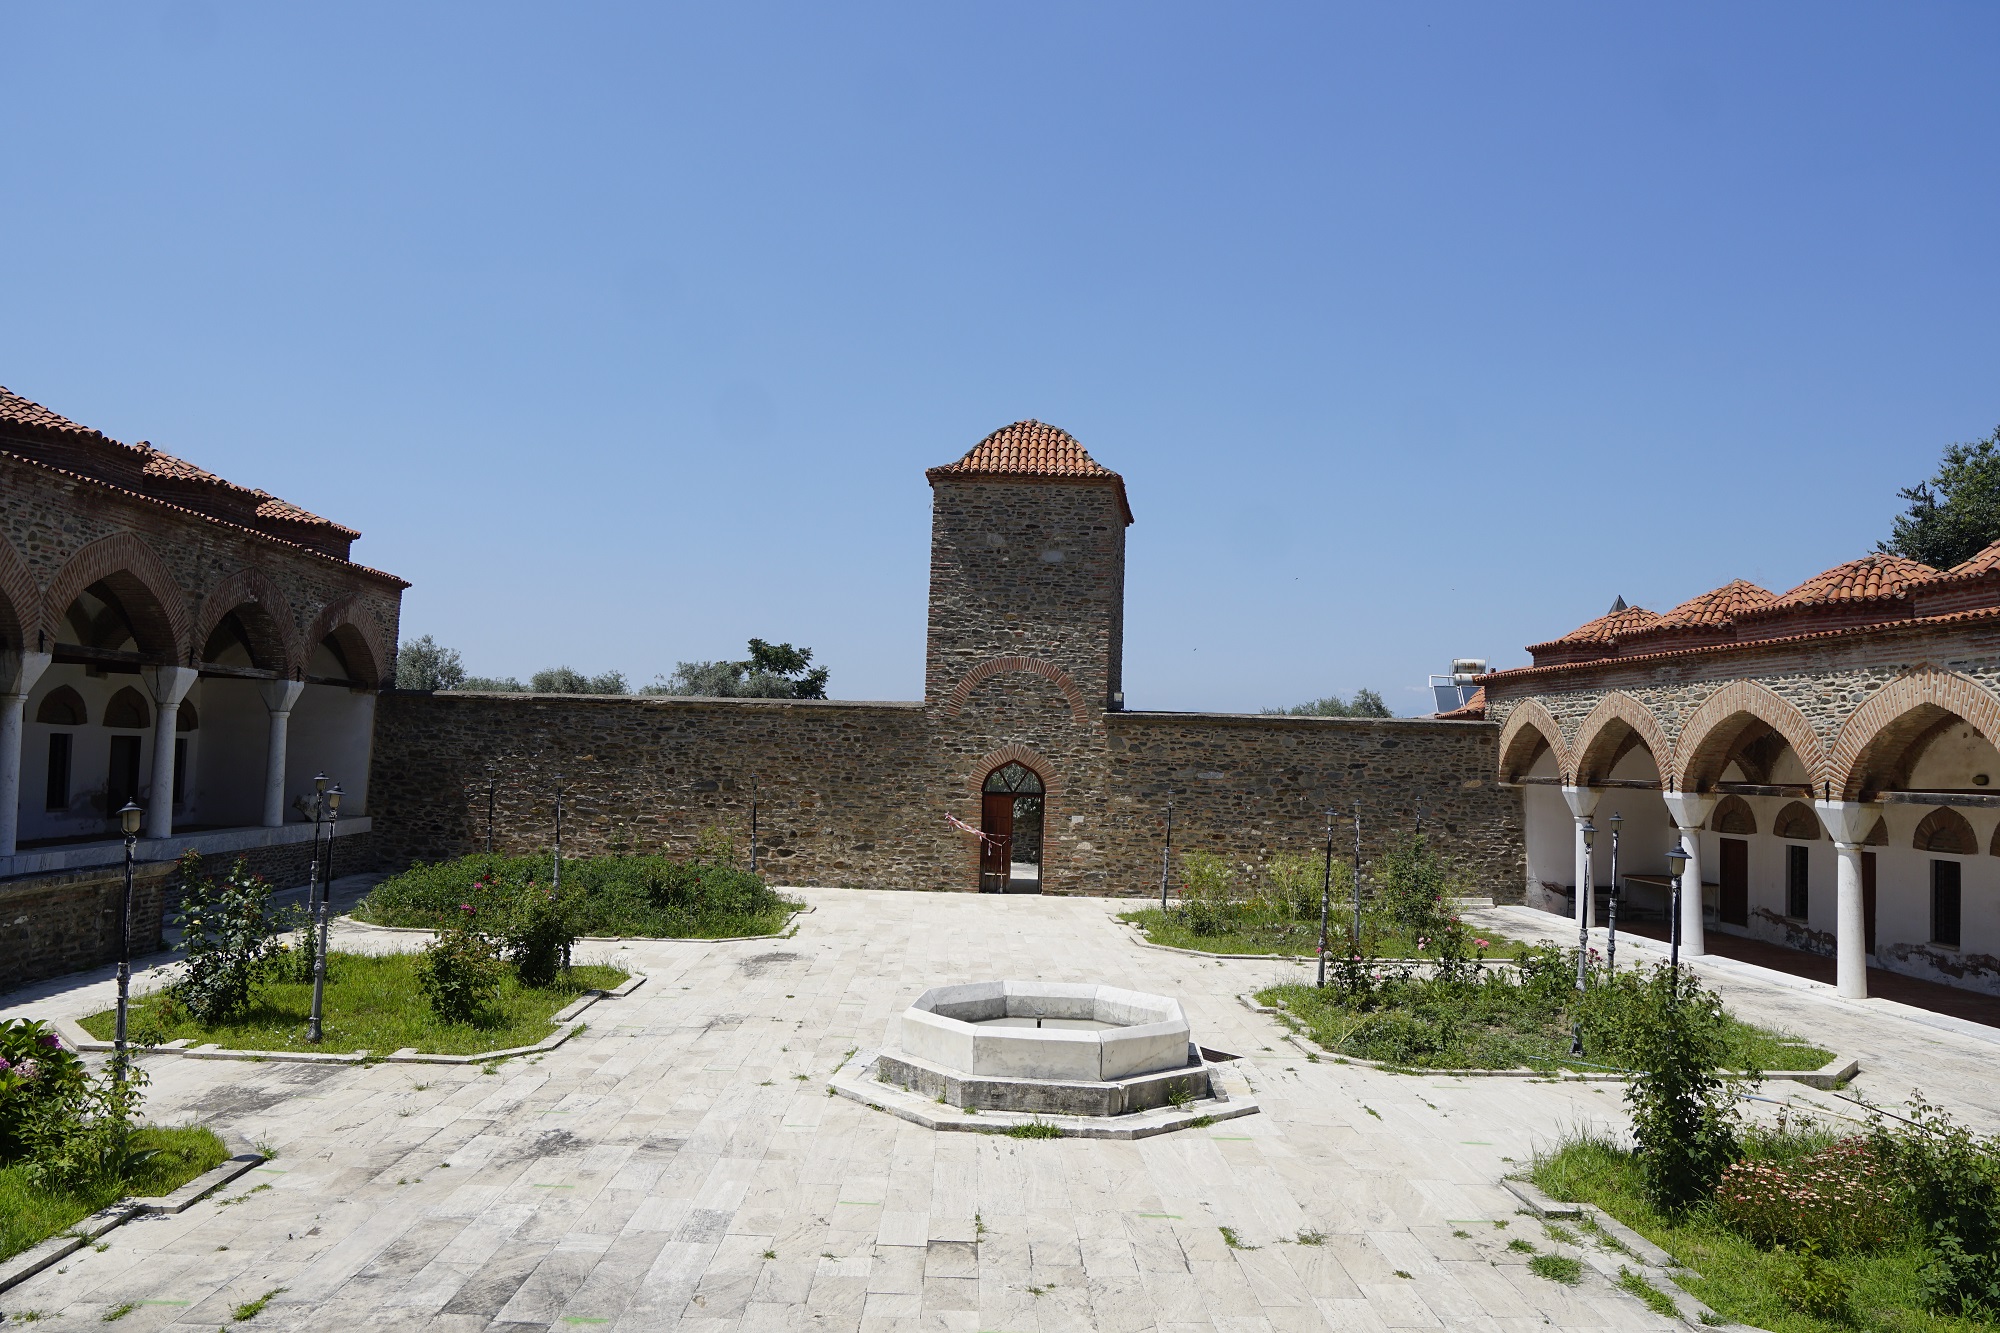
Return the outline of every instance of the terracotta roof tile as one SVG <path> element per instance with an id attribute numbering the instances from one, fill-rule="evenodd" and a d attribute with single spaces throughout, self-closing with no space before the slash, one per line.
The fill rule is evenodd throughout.
<path id="1" fill-rule="evenodd" d="M 1612 643 L 1621 637 L 1647 629 L 1661 619 L 1657 614 L 1640 607 L 1624 607 L 1590 621 L 1555 640 L 1528 646 L 1531 653 L 1563 646 Z"/>
<path id="2" fill-rule="evenodd" d="M 2000 570 L 2000 540 L 1989 545 L 1969 559 L 1947 570 L 1940 578 L 1957 579 L 1973 578 Z"/>
<path id="3" fill-rule="evenodd" d="M 1018 421 L 993 432 L 957 461 L 927 470 L 926 477 L 931 480 L 959 477 L 1039 477 L 1055 479 L 1106 482 L 1116 486 L 1127 524 L 1133 521 L 1121 476 L 1096 462 L 1075 437 L 1057 427 L 1031 419 Z"/>
<path id="4" fill-rule="evenodd" d="M 102 438 L 101 432 L 83 426 L 0 386 L 0 422 L 36 427 L 44 430 Z"/>
<path id="5" fill-rule="evenodd" d="M 147 442 L 127 446 L 95 429 L 86 427 L 0 386 L 0 426 L 26 427 L 33 433 L 72 437 L 91 442 L 81 454 L 71 455 L 61 464 L 64 470 L 144 492 L 144 481 L 151 479 L 209 487 L 249 502 L 257 516 L 317 527 L 355 539 L 360 533 L 258 490 L 242 487 Z M 175 498 L 185 498 L 185 492 L 174 492 Z"/>
<path id="6" fill-rule="evenodd" d="M 1726 626 L 1742 614 L 1775 603 L 1776 594 L 1745 580 L 1737 579 L 1682 603 L 1663 615 L 1651 628 L 1664 630 L 1670 628 L 1705 628 Z"/>
<path id="7" fill-rule="evenodd" d="M 1930 566 L 1896 555 L 1877 553 L 1835 567 L 1815 576 L 1758 610 L 1760 615 L 1781 612 L 1788 608 L 1903 597 L 1912 586 L 1933 581 L 1939 572 Z"/>

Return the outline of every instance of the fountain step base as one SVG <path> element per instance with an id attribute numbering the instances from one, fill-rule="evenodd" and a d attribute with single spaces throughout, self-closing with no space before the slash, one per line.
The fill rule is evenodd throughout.
<path id="1" fill-rule="evenodd" d="M 1211 1065 L 1200 1066 L 1208 1079 L 1206 1094 L 1179 1107 L 1164 1100 L 1159 1105 L 1122 1114 L 1076 1114 L 1052 1110 L 1004 1110 L 955 1105 L 937 1098 L 942 1087 L 925 1093 L 894 1080 L 915 1062 L 904 1053 L 863 1051 L 850 1058 L 828 1083 L 830 1092 L 939 1132 L 1005 1133 L 1019 1125 L 1053 1124 L 1064 1137 L 1135 1140 L 1257 1114 L 1260 1109 L 1242 1075 Z M 929 1066 L 936 1075 L 976 1083 L 1006 1082 L 954 1074 Z M 1146 1078 L 1186 1077 L 1199 1072 L 1191 1067 Z M 880 1079 L 885 1055 L 894 1071 L 891 1082 Z"/>
<path id="2" fill-rule="evenodd" d="M 1211 1097 L 1210 1073 L 1197 1048 L 1190 1044 L 1185 1066 L 1108 1081 L 1075 1081 L 1040 1078 L 1027 1079 L 968 1074 L 947 1069 L 901 1051 L 881 1051 L 874 1072 L 877 1079 L 955 1108 L 1087 1116 L 1117 1116 Z"/>

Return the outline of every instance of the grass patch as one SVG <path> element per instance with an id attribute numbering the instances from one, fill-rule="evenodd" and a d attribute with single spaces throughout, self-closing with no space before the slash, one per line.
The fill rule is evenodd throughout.
<path id="1" fill-rule="evenodd" d="M 1627 1267 L 1621 1267 L 1618 1284 L 1621 1288 L 1638 1297 L 1655 1313 L 1670 1319 L 1680 1319 L 1680 1312 L 1675 1302 L 1665 1293 L 1653 1285 L 1645 1276 Z"/>
<path id="2" fill-rule="evenodd" d="M 1121 913 L 1119 919 L 1136 925 L 1148 942 L 1176 948 L 1215 953 L 1315 955 L 1320 931 L 1316 915 L 1301 919 L 1279 906 L 1239 906 L 1206 919 L 1177 909 L 1164 911 L 1156 907 Z M 1372 915 L 1363 923 L 1378 957 L 1419 957 L 1435 951 L 1419 945 L 1416 936 Z M 1350 938 L 1351 920 L 1336 902 L 1329 926 L 1330 946 L 1339 950 Z M 1483 934 L 1491 957 L 1510 957 L 1521 944 L 1497 934 Z"/>
<path id="3" fill-rule="evenodd" d="M 86 1217 L 126 1196 L 152 1197 L 169 1193 L 228 1158 L 228 1151 L 221 1140 L 208 1129 L 188 1128 L 144 1128 L 134 1134 L 134 1147 L 160 1150 L 127 1180 L 75 1191 L 48 1193 L 29 1185 L 25 1163 L 0 1168 L 0 1260 L 18 1254 L 48 1237 L 66 1231 Z"/>
<path id="4" fill-rule="evenodd" d="M 1286 1016 L 1322 1047 L 1341 1055 L 1425 1069 L 1511 1068 L 1604 1070 L 1630 1068 L 1627 1050 L 1639 1006 L 1645 1002 L 1642 973 L 1622 970 L 1614 977 L 1597 967 L 1591 988 L 1580 996 L 1574 988 L 1575 952 L 1543 947 L 1529 951 L 1517 969 L 1466 969 L 1436 975 L 1380 963 L 1356 969 L 1351 983 L 1345 969 L 1324 988 L 1306 984 L 1279 985 L 1256 993 L 1259 1003 L 1281 1005 Z M 1724 1067 L 1756 1070 L 1820 1068 L 1832 1054 L 1791 1036 L 1726 1017 Z M 1585 1056 L 1570 1058 L 1572 1027 L 1582 1021 Z"/>
<path id="5" fill-rule="evenodd" d="M 1582 1262 L 1575 1258 L 1551 1254 L 1541 1254 L 1531 1259 L 1527 1266 L 1530 1271 L 1546 1279 L 1566 1285 L 1575 1285 L 1580 1282 L 1582 1273 Z"/>
<path id="6" fill-rule="evenodd" d="M 211 1027 L 198 1022 L 184 1009 L 152 995 L 135 1003 L 131 1027 L 154 1042 L 186 1038 L 195 1043 L 213 1042 L 227 1049 L 314 1050 L 336 1053 L 366 1049 L 381 1055 L 409 1046 L 426 1053 L 465 1054 L 532 1044 L 554 1032 L 551 1017 L 587 989 L 610 989 L 628 978 L 623 970 L 605 966 L 579 966 L 548 988 L 524 987 L 510 969 L 493 1004 L 477 1023 L 446 1024 L 435 1018 L 418 989 L 415 954 L 373 956 L 334 952 L 328 954 L 324 1014 L 324 1040 L 316 1046 L 305 1040 L 311 999 L 311 983 L 269 979 L 259 982 L 241 1016 Z M 100 1040 L 112 1038 L 116 1011 L 106 1010 L 82 1020 L 85 1029 Z"/>
<path id="7" fill-rule="evenodd" d="M 562 868 L 563 889 L 578 888 L 569 923 L 581 936 L 709 939 L 777 934 L 802 903 L 775 892 L 760 877 L 714 860 L 678 862 L 661 855 L 565 858 Z M 549 884 L 552 868 L 551 856 L 511 857 L 477 854 L 445 862 L 419 864 L 379 885 L 353 909 L 354 919 L 384 926 L 440 928 L 461 923 L 461 904 L 472 904 L 480 921 L 504 921 L 528 883 Z"/>
<path id="8" fill-rule="evenodd" d="M 1006 1136 L 1018 1139 L 1053 1139 L 1064 1137 L 1060 1127 L 1037 1117 L 1029 1122 L 1009 1127 L 1004 1132 Z"/>
<path id="9" fill-rule="evenodd" d="M 254 1300 L 238 1305 L 232 1312 L 232 1319 L 236 1322 L 245 1322 L 258 1316 L 273 1298 L 289 1289 L 282 1287 L 268 1291 Z"/>
<path id="10" fill-rule="evenodd" d="M 1926 1249 L 1914 1240 L 1813 1260 L 1817 1270 L 1834 1274 L 1831 1283 L 1821 1277 L 1815 1287 L 1845 1287 L 1848 1297 L 1843 1313 L 1817 1316 L 1799 1308 L 1808 1279 L 1806 1257 L 1779 1249 L 1763 1250 L 1724 1224 L 1711 1207 L 1698 1208 L 1679 1220 L 1670 1220 L 1649 1207 L 1643 1193 L 1639 1163 L 1633 1154 L 1601 1139 L 1572 1138 L 1537 1157 L 1530 1177 L 1545 1193 L 1564 1202 L 1592 1202 L 1669 1253 L 1682 1268 L 1674 1275 L 1679 1285 L 1727 1319 L 1781 1333 L 1846 1333 L 1854 1328 L 1895 1330 L 1900 1333 L 1965 1333 L 1994 1327 L 1990 1322 L 1927 1312 L 1921 1295 Z"/>

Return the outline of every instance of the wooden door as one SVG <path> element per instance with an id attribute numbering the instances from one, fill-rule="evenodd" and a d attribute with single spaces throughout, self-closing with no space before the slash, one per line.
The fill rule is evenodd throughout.
<path id="1" fill-rule="evenodd" d="M 1015 795 L 1010 792 L 985 792 L 982 801 L 982 831 L 986 836 L 981 839 L 980 892 L 1006 893 L 1011 869 L 1011 853 Z"/>
<path id="2" fill-rule="evenodd" d="M 1868 955 L 1875 955 L 1876 947 L 1877 857 L 1873 851 L 1863 851 L 1861 861 L 1865 948 Z"/>
<path id="3" fill-rule="evenodd" d="M 1719 879 L 1720 893 L 1719 918 L 1722 923 L 1747 927 L 1748 906 L 1748 842 L 1738 839 L 1724 838 L 1720 841 L 1720 868 Z"/>

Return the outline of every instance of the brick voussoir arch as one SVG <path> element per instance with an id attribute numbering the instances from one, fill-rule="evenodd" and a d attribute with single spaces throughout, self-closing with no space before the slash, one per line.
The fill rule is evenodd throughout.
<path id="1" fill-rule="evenodd" d="M 1653 713 L 1637 700 L 1621 691 L 1612 691 L 1601 698 L 1581 724 L 1570 746 L 1575 763 L 1575 779 L 1580 783 L 1608 774 L 1586 773 L 1586 765 L 1602 762 L 1608 770 L 1610 763 L 1606 748 L 1607 732 L 1612 722 L 1621 722 L 1630 727 L 1648 747 L 1657 768 L 1663 775 L 1673 771 L 1674 749 L 1664 730 Z"/>
<path id="2" fill-rule="evenodd" d="M 1058 666 L 1040 659 L 1018 656 L 989 658 L 970 668 L 955 685 L 947 699 L 944 711 L 949 717 L 958 715 L 978 685 L 997 675 L 1013 672 L 1025 672 L 1037 675 L 1057 685 L 1069 703 L 1074 720 L 1080 724 L 1088 723 L 1089 715 L 1082 693 L 1068 673 Z"/>
<path id="3" fill-rule="evenodd" d="M 163 645 L 175 663 L 184 661 L 190 649 L 189 600 L 156 552 L 134 532 L 118 532 L 86 544 L 73 553 L 60 569 L 42 595 L 41 627 L 52 644 L 57 638 L 61 620 L 79 594 L 101 580 L 123 576 L 134 581 L 155 602 L 155 607 L 127 605 L 135 630 L 157 641 L 141 648 L 158 653 Z"/>
<path id="4" fill-rule="evenodd" d="M 1563 737 L 1561 727 L 1540 700 L 1528 699 L 1517 705 L 1511 712 L 1503 728 L 1498 749 L 1501 780 L 1510 780 L 1519 776 L 1519 770 L 1527 768 L 1524 733 L 1537 733 L 1555 755 L 1560 776 L 1566 782 L 1572 781 L 1573 769 L 1569 748 Z"/>
<path id="5" fill-rule="evenodd" d="M 203 602 L 194 620 L 190 644 L 197 652 L 201 651 L 223 616 L 246 603 L 256 604 L 273 622 L 282 641 L 281 660 L 274 664 L 259 663 L 288 673 L 299 658 L 296 623 L 289 603 L 277 586 L 259 570 L 244 567 L 229 575 L 213 589 Z"/>
<path id="6" fill-rule="evenodd" d="M 1878 741 L 1897 741 L 1898 724 L 1916 710 L 1927 708 L 1955 715 L 1974 727 L 1988 741 L 2000 747 L 2000 696 L 1970 678 L 1928 665 L 1914 668 L 1877 690 L 1843 722 L 1828 755 L 1827 780 L 1849 800 L 1866 796 L 1856 789 L 1869 774 L 1864 762 Z"/>
<path id="7" fill-rule="evenodd" d="M 332 602 L 320 611 L 306 635 L 296 644 L 293 664 L 296 674 L 302 677 L 317 646 L 328 636 L 346 628 L 358 636 L 370 660 L 365 663 L 349 662 L 349 667 L 365 678 L 361 683 L 378 687 L 386 683 L 387 674 L 392 668 L 392 655 L 386 649 L 381 632 L 374 619 L 363 610 L 358 597 L 351 594 Z"/>
<path id="8" fill-rule="evenodd" d="M 0 645 L 21 647 L 37 651 L 38 645 L 32 641 L 43 625 L 42 594 L 29 568 L 10 541 L 0 537 Z"/>
<path id="9" fill-rule="evenodd" d="M 1050 761 L 1034 750 L 1016 743 L 1008 743 L 988 753 L 976 762 L 974 771 L 971 775 L 969 790 L 976 804 L 983 793 L 985 779 L 997 769 L 1011 762 L 1019 763 L 1033 771 L 1042 780 L 1045 796 L 1056 796 L 1062 793 L 1063 785 Z"/>
<path id="10" fill-rule="evenodd" d="M 1730 718 L 1746 714 L 1763 722 L 1783 736 L 1816 784 L 1828 778 L 1826 747 L 1808 719 L 1795 705 L 1756 681 L 1731 681 L 1708 696 L 1682 727 L 1676 752 L 1675 781 L 1686 787 L 1711 785 L 1719 776 L 1727 749 L 1734 743 L 1737 732 L 1722 729 Z M 1705 772 L 1711 765 L 1717 772 Z"/>

